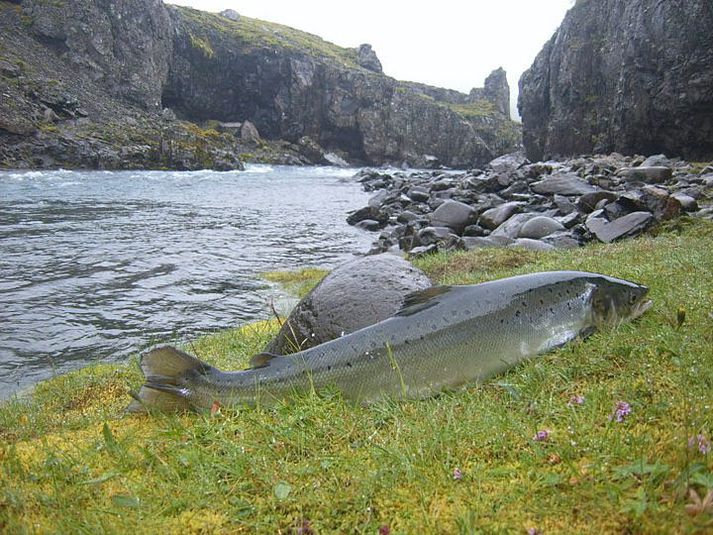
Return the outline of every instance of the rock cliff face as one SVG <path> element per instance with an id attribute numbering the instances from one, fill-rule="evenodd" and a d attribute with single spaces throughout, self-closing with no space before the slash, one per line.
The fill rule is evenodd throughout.
<path id="1" fill-rule="evenodd" d="M 315 36 L 279 25 L 242 17 L 236 21 L 187 8 L 169 7 L 175 30 L 173 54 L 162 102 L 184 118 L 198 122 L 209 120 L 234 121 L 250 120 L 265 137 L 293 141 L 307 135 L 328 150 L 342 150 L 353 160 L 372 164 L 409 162 L 418 165 L 426 155 L 434 156 L 443 164 L 456 167 L 478 165 L 514 148 L 518 142 L 517 128 L 501 109 L 502 92 L 509 93 L 505 77 L 495 76 L 490 93 L 480 90 L 471 96 L 418 84 L 399 82 L 382 74 L 379 60 L 368 44 L 355 49 L 344 49 L 325 42 Z"/>
<path id="2" fill-rule="evenodd" d="M 0 167 L 126 167 L 229 168 L 239 165 L 239 157 L 294 163 L 337 161 L 340 155 L 355 163 L 469 166 L 478 165 L 519 145 L 519 130 L 503 111 L 502 100 L 507 94 L 507 82 L 495 72 L 484 89 L 475 90 L 471 95 L 395 80 L 382 74 L 379 59 L 369 45 L 345 50 L 301 31 L 228 12 L 219 15 L 166 5 L 160 0 L 29 0 L 0 3 Z M 248 139 L 221 128 L 225 125 L 253 123 L 258 130 Z"/>
<path id="3" fill-rule="evenodd" d="M 520 80 L 519 108 L 523 121 L 523 140 L 529 158 L 536 161 L 544 157 L 596 152 L 655 153 L 661 152 L 693 159 L 713 158 L 713 31 L 713 3 L 709 0 L 578 0 L 558 30 Z"/>

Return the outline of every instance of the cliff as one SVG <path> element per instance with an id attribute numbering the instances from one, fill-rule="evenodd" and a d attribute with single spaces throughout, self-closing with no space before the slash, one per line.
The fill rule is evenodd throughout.
<path id="1" fill-rule="evenodd" d="M 220 15 L 162 4 L 161 0 L 87 0 L 0 2 L 0 166 L 10 167 L 195 168 L 239 168 L 240 157 L 292 163 L 323 162 L 326 153 L 334 152 L 355 163 L 440 164 L 459 168 L 480 165 L 519 146 L 519 129 L 507 114 L 508 89 L 503 70 L 494 71 L 483 89 L 474 89 L 470 95 L 392 79 L 381 72 L 381 64 L 369 44 L 347 50 L 300 31 L 228 12 Z"/>
<path id="2" fill-rule="evenodd" d="M 523 141 L 529 158 L 536 161 L 545 157 L 597 152 L 612 152 L 653 154 L 662 152 L 691 159 L 713 158 L 713 31 L 713 3 L 709 0 L 578 0 L 554 35 L 520 79 L 519 109 L 523 119 Z"/>

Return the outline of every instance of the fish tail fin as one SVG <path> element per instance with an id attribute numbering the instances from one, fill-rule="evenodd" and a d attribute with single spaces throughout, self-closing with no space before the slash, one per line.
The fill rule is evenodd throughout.
<path id="1" fill-rule="evenodd" d="M 199 359 L 172 346 L 159 346 L 141 354 L 140 366 L 144 374 L 146 381 L 138 393 L 132 393 L 134 400 L 126 409 L 129 413 L 146 412 L 153 409 L 165 412 L 180 412 L 188 410 L 193 406 L 190 401 L 192 387 L 203 378 L 215 369 Z"/>

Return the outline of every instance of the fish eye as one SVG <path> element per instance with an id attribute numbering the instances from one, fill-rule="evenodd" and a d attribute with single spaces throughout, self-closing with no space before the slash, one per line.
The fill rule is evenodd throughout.
<path id="1" fill-rule="evenodd" d="M 629 299 L 629 304 L 632 305 L 637 301 L 637 296 L 633 293 L 631 293 Z"/>

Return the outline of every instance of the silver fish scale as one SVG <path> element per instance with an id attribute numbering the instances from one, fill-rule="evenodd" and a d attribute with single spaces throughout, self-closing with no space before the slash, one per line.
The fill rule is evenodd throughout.
<path id="1" fill-rule="evenodd" d="M 416 306 L 412 314 L 408 310 L 379 323 L 343 337 L 292 355 L 273 358 L 266 367 L 236 372 L 216 372 L 193 390 L 194 404 L 210 406 L 209 399 L 219 399 L 226 403 L 268 404 L 312 389 L 337 388 L 345 398 L 359 402 L 369 402 L 383 397 L 402 398 L 420 398 L 470 382 L 483 380 L 523 360 L 561 345 L 595 326 L 591 302 L 594 290 L 603 284 L 634 284 L 600 275 L 578 272 L 549 272 L 505 279 L 477 285 L 445 287 L 440 294 Z"/>

